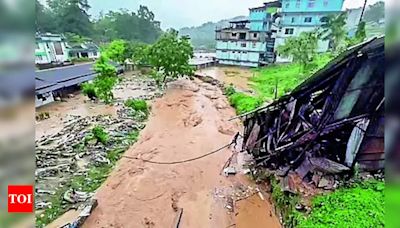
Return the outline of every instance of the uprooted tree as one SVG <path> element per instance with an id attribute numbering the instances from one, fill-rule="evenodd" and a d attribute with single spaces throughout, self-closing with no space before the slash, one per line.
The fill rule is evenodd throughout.
<path id="1" fill-rule="evenodd" d="M 285 42 L 285 44 L 278 47 L 278 53 L 284 57 L 289 57 L 293 58 L 293 61 L 301 65 L 302 70 L 306 70 L 310 68 L 316 55 L 318 44 L 318 36 L 316 32 L 303 32 L 297 37 L 289 37 Z"/>
<path id="2" fill-rule="evenodd" d="M 188 75 L 192 75 L 194 71 L 192 67 L 189 65 L 189 61 L 193 56 L 193 48 L 189 42 L 189 38 L 185 37 L 179 37 L 177 31 L 173 30 L 169 30 L 169 31 L 162 35 L 158 41 L 154 44 L 146 48 L 145 53 L 145 58 L 147 63 L 151 65 L 154 71 L 153 76 L 158 83 L 166 83 L 167 79 L 175 79 L 181 76 Z"/>

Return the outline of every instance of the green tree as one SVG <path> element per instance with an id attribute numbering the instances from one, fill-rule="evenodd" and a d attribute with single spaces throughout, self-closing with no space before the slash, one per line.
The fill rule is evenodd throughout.
<path id="1" fill-rule="evenodd" d="M 327 17 L 327 21 L 321 26 L 322 30 L 321 34 L 320 35 L 322 36 L 323 40 L 329 40 L 331 49 L 334 53 L 338 53 L 346 37 L 346 29 L 345 29 L 347 14 L 344 12 L 340 14 L 336 16 L 337 15 L 330 15 Z"/>
<path id="2" fill-rule="evenodd" d="M 278 47 L 278 53 L 285 57 L 292 57 L 293 61 L 300 64 L 303 71 L 309 69 L 312 65 L 315 55 L 316 57 L 316 52 L 318 45 L 318 34 L 315 32 L 303 32 L 297 37 L 290 37 L 286 39 L 285 44 Z"/>
<path id="3" fill-rule="evenodd" d="M 85 83 L 81 86 L 83 91 L 89 98 L 93 99 L 95 97 L 101 100 L 106 103 L 110 103 L 113 99 L 113 95 L 112 90 L 117 82 L 116 70 L 114 66 L 111 65 L 106 57 L 102 55 L 97 61 L 94 67 L 94 69 L 98 74 L 92 83 Z"/>
<path id="4" fill-rule="evenodd" d="M 96 35 L 95 36 L 96 40 L 103 42 L 109 42 L 116 39 L 121 39 L 129 41 L 135 41 L 147 43 L 153 43 L 160 37 L 161 31 L 157 24 L 154 20 L 154 13 L 144 6 L 140 6 L 140 7 L 137 13 L 131 12 L 125 9 L 122 9 L 118 11 L 110 11 L 105 14 L 101 14 L 99 19 L 94 22 L 94 26 Z"/>
<path id="5" fill-rule="evenodd" d="M 78 34 L 82 36 L 88 36 L 92 35 L 93 29 L 88 13 L 87 13 L 91 6 L 88 4 L 88 0 L 48 0 L 48 4 L 50 11 L 53 15 L 54 22 L 57 26 L 57 32 L 64 33 L 68 32 Z"/>
<path id="6" fill-rule="evenodd" d="M 70 33 L 68 32 L 64 34 L 69 44 L 81 44 L 83 43 L 92 41 L 93 40 L 88 37 L 81 36 L 77 34 L 73 33 Z"/>
<path id="7" fill-rule="evenodd" d="M 148 53 L 150 46 L 146 44 L 142 43 L 134 42 L 130 45 L 131 50 L 130 51 L 132 54 L 131 59 L 132 59 L 134 64 L 140 66 L 147 65 L 148 63 Z"/>
<path id="8" fill-rule="evenodd" d="M 124 62 L 127 56 L 126 51 L 127 53 L 127 49 L 128 43 L 124 40 L 114 40 L 109 44 L 104 47 L 102 51 L 102 54 L 106 57 L 112 60 L 117 62 L 122 63 Z"/>
<path id="9" fill-rule="evenodd" d="M 147 53 L 147 57 L 149 64 L 153 67 L 156 72 L 162 72 L 163 76 L 162 82 L 165 83 L 168 78 L 175 79 L 180 76 L 189 75 L 193 75 L 193 68 L 189 65 L 189 61 L 193 56 L 193 48 L 189 42 L 189 38 L 185 37 L 179 37 L 177 31 L 173 30 L 170 30 L 163 34 L 160 38 L 156 43 L 150 46 Z"/>
<path id="10" fill-rule="evenodd" d="M 36 27 L 36 31 L 45 33 L 46 32 L 53 32 L 57 31 L 57 25 L 55 22 L 54 18 L 54 14 L 51 13 L 49 9 L 45 7 L 37 0 L 35 0 L 36 10 L 36 16 L 35 21 Z"/>

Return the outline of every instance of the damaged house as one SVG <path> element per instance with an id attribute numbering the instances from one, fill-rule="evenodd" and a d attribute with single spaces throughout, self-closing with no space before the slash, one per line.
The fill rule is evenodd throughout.
<path id="1" fill-rule="evenodd" d="M 357 163 L 357 168 L 368 171 L 376 171 L 384 168 L 384 72 L 385 68 L 384 49 L 384 37 L 373 39 L 349 49 L 305 81 L 291 92 L 265 107 L 260 108 L 245 116 L 243 149 L 253 155 L 256 167 L 262 167 L 283 178 L 284 190 L 296 192 L 296 188 L 294 179 L 326 189 L 334 188 L 336 175 L 342 173 L 350 173 Z"/>

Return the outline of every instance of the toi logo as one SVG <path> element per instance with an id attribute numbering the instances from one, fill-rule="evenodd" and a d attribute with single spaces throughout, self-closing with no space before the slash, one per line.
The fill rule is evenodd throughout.
<path id="1" fill-rule="evenodd" d="M 15 213 L 28 213 L 33 212 L 33 186 L 29 185 L 25 186 L 8 186 L 8 212 Z"/>

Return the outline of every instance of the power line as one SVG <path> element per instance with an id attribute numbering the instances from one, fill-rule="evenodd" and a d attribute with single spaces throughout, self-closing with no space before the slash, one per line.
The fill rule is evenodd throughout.
<path id="1" fill-rule="evenodd" d="M 209 156 L 218 152 L 222 150 L 231 146 L 231 145 L 236 143 L 236 141 L 235 140 L 215 150 L 203 155 L 196 157 L 184 160 L 167 162 L 162 161 L 154 161 L 140 158 L 136 157 L 128 156 L 122 156 L 122 158 L 125 158 L 133 160 L 140 160 L 147 163 L 163 165 L 168 165 L 184 163 L 189 162 L 203 158 Z"/>

